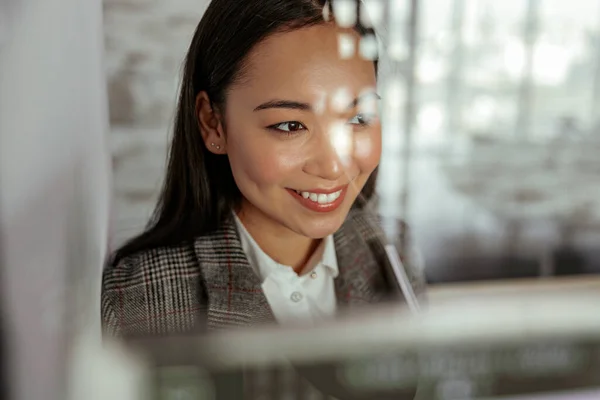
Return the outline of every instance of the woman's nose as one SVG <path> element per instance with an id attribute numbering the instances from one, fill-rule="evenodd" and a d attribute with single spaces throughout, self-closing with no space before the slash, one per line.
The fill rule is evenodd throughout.
<path id="1" fill-rule="evenodd" d="M 321 131 L 316 134 L 311 151 L 303 170 L 309 174 L 326 180 L 337 181 L 343 176 L 351 157 L 352 137 L 352 129 L 347 124 L 341 123 L 336 123 Z"/>

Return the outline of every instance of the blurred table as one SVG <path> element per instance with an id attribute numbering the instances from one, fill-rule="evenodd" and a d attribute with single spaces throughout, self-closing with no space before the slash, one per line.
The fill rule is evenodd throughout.
<path id="1" fill-rule="evenodd" d="M 153 362 L 155 376 L 167 376 L 156 381 L 156 393 L 179 389 L 185 379 L 185 387 L 199 387 L 197 379 L 185 378 L 185 371 L 200 370 L 212 377 L 216 388 L 240 387 L 243 377 L 261 377 L 261 387 L 276 388 L 272 391 L 293 390 L 293 384 L 283 380 L 290 362 L 319 390 L 340 399 L 365 400 L 395 400 L 414 397 L 414 390 L 418 388 L 418 399 L 438 400 L 453 398 L 491 399 L 514 395 L 513 400 L 537 399 L 526 395 L 538 395 L 538 399 L 581 399 L 596 398 L 594 392 L 581 392 L 600 388 L 600 322 L 597 311 L 600 303 L 600 279 L 560 278 L 487 283 L 433 286 L 430 292 L 430 306 L 425 313 L 416 315 L 394 304 L 366 309 L 314 326 L 263 326 L 224 332 L 202 337 L 185 337 L 136 342 Z M 183 372 L 173 378 L 174 367 Z M 563 397 L 551 397 L 561 392 L 565 393 Z"/>
<path id="2" fill-rule="evenodd" d="M 484 297 L 488 298 L 492 296 L 501 296 L 513 293 L 516 294 L 524 293 L 546 295 L 550 293 L 577 293 L 579 294 L 587 292 L 600 293 L 600 276 L 585 276 L 553 278 L 517 279 L 502 281 L 490 281 L 467 283 L 456 283 L 433 285 L 429 287 L 428 294 L 429 302 L 434 305 L 447 301 L 464 300 L 471 300 Z"/>

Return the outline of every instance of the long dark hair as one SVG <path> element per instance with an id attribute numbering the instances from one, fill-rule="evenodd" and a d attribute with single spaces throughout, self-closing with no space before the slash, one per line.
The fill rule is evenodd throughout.
<path id="1" fill-rule="evenodd" d="M 245 58 L 253 47 L 272 33 L 288 31 L 324 23 L 324 6 L 333 17 L 332 0 L 212 0 L 195 31 L 185 62 L 166 174 L 159 200 L 153 215 L 145 231 L 115 252 L 112 259 L 114 265 L 128 255 L 147 249 L 177 244 L 190 240 L 197 236 L 213 232 L 231 216 L 231 210 L 240 203 L 241 194 L 235 183 L 227 157 L 213 154 L 206 149 L 199 128 L 195 106 L 197 96 L 202 90 L 207 93 L 213 107 L 223 109 L 228 88 L 241 74 Z M 368 180 L 354 207 L 362 207 L 374 193 L 376 170 Z M 355 29 L 362 35 L 375 33 L 357 22 Z"/>

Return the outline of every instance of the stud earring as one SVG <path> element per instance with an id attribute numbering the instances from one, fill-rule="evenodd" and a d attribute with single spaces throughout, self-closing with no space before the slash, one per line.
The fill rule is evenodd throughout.
<path id="1" fill-rule="evenodd" d="M 214 144 L 216 143 L 211 143 L 212 148 L 213 147 L 216 147 L 217 150 L 220 150 L 221 146 L 219 145 Z"/>

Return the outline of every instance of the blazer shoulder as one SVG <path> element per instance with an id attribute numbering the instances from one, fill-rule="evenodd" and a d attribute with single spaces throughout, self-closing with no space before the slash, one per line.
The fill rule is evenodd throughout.
<path id="1" fill-rule="evenodd" d="M 185 243 L 173 246 L 160 247 L 141 251 L 125 257 L 115 264 L 110 264 L 105 267 L 103 274 L 103 289 L 108 290 L 115 289 L 122 290 L 128 287 L 143 284 L 147 284 L 156 279 L 171 278 L 175 275 L 182 274 L 187 274 L 198 271 L 198 261 L 192 244 Z"/>
<path id="2" fill-rule="evenodd" d="M 359 234 L 369 243 L 378 243 L 375 247 L 381 250 L 380 256 L 384 257 L 382 245 L 393 244 L 398 252 L 401 261 L 408 278 L 417 296 L 425 301 L 426 294 L 426 272 L 424 260 L 416 244 L 409 226 L 406 222 L 398 218 L 385 218 L 372 209 L 361 209 L 350 212 L 348 220 L 357 228 Z"/>
<path id="3" fill-rule="evenodd" d="M 174 246 L 162 247 L 146 250 L 127 256 L 114 265 L 107 265 L 103 273 L 101 301 L 101 310 L 103 331 L 105 335 L 127 337 L 150 334 L 164 334 L 188 331 L 195 324 L 195 313 L 203 303 L 203 296 L 200 289 L 201 274 L 199 264 L 192 244 L 182 244 Z"/>

